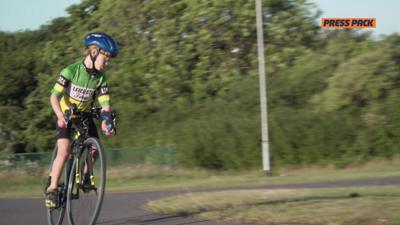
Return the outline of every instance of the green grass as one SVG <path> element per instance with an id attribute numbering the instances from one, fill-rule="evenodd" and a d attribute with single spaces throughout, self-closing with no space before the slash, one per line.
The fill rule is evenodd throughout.
<path id="1" fill-rule="evenodd" d="M 258 170 L 235 172 L 220 172 L 204 170 L 198 170 L 166 167 L 148 166 L 127 167 L 113 168 L 109 173 L 109 182 L 107 187 L 109 191 L 131 191 L 154 190 L 193 188 L 211 188 L 254 185 L 271 184 L 304 183 L 308 182 L 329 181 L 358 179 L 379 178 L 396 176 L 400 176 L 400 161 L 378 161 L 368 164 L 355 166 L 345 169 L 339 169 L 328 167 L 314 167 L 291 169 L 283 169 L 274 172 L 274 175 L 268 177 L 264 175 L 263 171 Z"/>
<path id="2" fill-rule="evenodd" d="M 308 182 L 330 181 L 356 179 L 377 178 L 396 176 L 400 176 L 400 160 L 394 160 L 392 161 L 377 161 L 367 164 L 354 166 L 343 169 L 337 169 L 333 167 L 314 167 L 290 169 L 282 169 L 273 172 L 273 175 L 268 177 L 260 170 L 228 172 L 222 172 L 199 169 L 187 169 L 174 167 L 145 165 L 110 167 L 107 172 L 107 192 L 150 191 L 195 188 L 211 188 L 253 185 L 266 184 L 304 183 Z M 14 170 L 0 171 L 0 197 L 6 197 L 10 198 L 17 197 L 37 197 L 42 195 L 43 186 L 46 180 L 47 173 L 44 169 L 28 170 Z"/>
<path id="3" fill-rule="evenodd" d="M 400 215 L 397 213 L 400 206 L 400 186 L 386 186 L 384 187 L 350 188 L 320 189 L 282 190 L 249 190 L 227 191 L 196 193 L 186 194 L 182 196 L 168 198 L 148 203 L 147 207 L 155 212 L 198 217 L 203 219 L 216 220 L 235 221 L 243 223 L 258 224 L 264 224 L 268 225 L 273 224 L 313 224 L 336 225 L 400 225 Z"/>
<path id="4" fill-rule="evenodd" d="M 0 172 L 0 197 L 4 198 L 5 197 L 36 197 L 42 195 L 45 179 L 41 172 L 42 170 L 29 171 L 21 170 L 12 170 L 10 171 L 4 171 Z"/>

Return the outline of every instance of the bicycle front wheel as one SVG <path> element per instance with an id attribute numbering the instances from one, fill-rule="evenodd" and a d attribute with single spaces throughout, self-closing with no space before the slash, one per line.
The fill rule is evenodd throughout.
<path id="1" fill-rule="evenodd" d="M 68 221 L 70 225 L 76 225 L 80 224 L 91 225 L 95 224 L 101 209 L 104 194 L 106 178 L 106 166 L 103 148 L 96 138 L 88 138 L 83 144 L 83 146 L 79 154 L 73 160 L 68 187 L 67 202 Z"/>

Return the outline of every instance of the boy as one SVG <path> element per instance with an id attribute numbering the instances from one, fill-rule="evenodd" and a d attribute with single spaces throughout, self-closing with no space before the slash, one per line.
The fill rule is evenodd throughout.
<path id="1" fill-rule="evenodd" d="M 50 102 L 53 110 L 57 118 L 56 126 L 58 151 L 51 170 L 51 181 L 46 193 L 46 207 L 50 208 L 54 208 L 58 207 L 57 196 L 58 182 L 66 160 L 67 160 L 71 151 L 70 146 L 71 141 L 70 130 L 64 117 L 64 112 L 69 109 L 72 104 L 76 104 L 78 110 L 83 111 L 90 111 L 95 95 L 100 105 L 103 120 L 101 124 L 101 128 L 106 136 L 110 136 L 115 130 L 108 130 L 106 122 L 107 118 L 110 118 L 111 110 L 109 91 L 106 81 L 106 76 L 104 69 L 108 66 L 110 57 L 116 57 L 118 53 L 118 46 L 112 37 L 104 33 L 97 33 L 91 33 L 86 36 L 84 42 L 85 49 L 84 54 L 84 58 L 68 66 L 62 70 L 58 79 L 55 85 L 51 91 Z M 89 136 L 98 138 L 97 129 L 92 119 L 89 123 Z"/>

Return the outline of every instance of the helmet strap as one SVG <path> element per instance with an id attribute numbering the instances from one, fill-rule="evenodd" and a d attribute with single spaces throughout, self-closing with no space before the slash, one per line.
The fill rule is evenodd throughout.
<path id="1" fill-rule="evenodd" d="M 92 75 L 99 73 L 100 72 L 96 69 L 95 64 L 95 62 L 97 58 L 100 53 L 100 48 L 97 52 L 97 54 L 93 56 L 92 56 L 91 52 L 89 55 L 92 62 L 92 68 L 90 69 L 86 68 L 87 72 Z"/>

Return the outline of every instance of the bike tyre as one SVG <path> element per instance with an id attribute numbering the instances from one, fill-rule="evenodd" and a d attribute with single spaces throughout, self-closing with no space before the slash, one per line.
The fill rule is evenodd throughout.
<path id="1" fill-rule="evenodd" d="M 90 146 L 95 145 L 97 150 L 97 154 L 96 165 L 99 167 L 98 172 L 100 173 L 95 175 L 99 177 L 99 181 L 97 186 L 96 199 L 96 203 L 93 212 L 89 221 L 88 225 L 94 225 L 98 218 L 101 208 L 104 196 L 105 187 L 106 181 L 106 163 L 105 158 L 104 151 L 102 146 L 97 138 L 91 138 L 86 139 L 83 143 L 83 148 L 90 148 Z M 68 189 L 67 194 L 67 207 L 68 221 L 70 225 L 78 225 L 74 219 L 73 210 L 74 206 L 73 201 L 74 192 L 78 192 L 79 197 L 79 192 L 83 191 L 76 187 L 76 182 L 75 178 L 76 172 L 76 160 L 73 160 L 71 169 L 69 177 Z M 83 153 L 81 152 L 80 154 L 84 154 L 85 150 Z"/>

